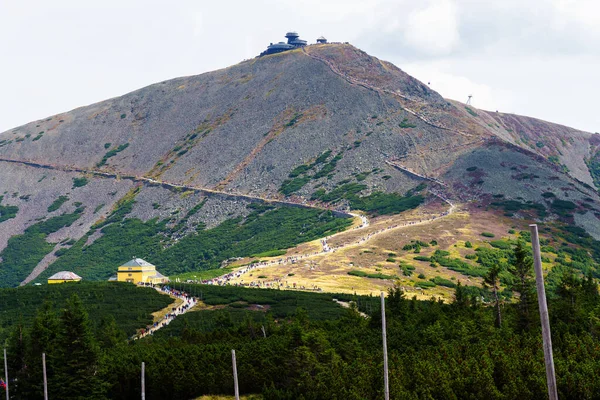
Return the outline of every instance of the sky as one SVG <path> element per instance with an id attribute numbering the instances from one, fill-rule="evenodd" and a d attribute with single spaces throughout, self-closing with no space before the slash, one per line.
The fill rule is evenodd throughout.
<path id="1" fill-rule="evenodd" d="M 285 31 L 294 30 L 311 44 L 322 34 L 331 41 L 348 42 L 374 56 L 393 63 L 448 98 L 464 101 L 471 95 L 474 107 L 531 116 L 592 132 L 600 132 L 599 92 L 600 82 L 600 0 L 319 0 L 285 1 L 186 0 L 168 1 L 107 0 L 97 1 L 53 0 L 1 0 L 0 5 L 0 132 L 36 120 L 123 94 L 154 83 L 182 76 L 198 74 L 225 67 L 256 56 L 270 43 L 284 40 Z"/>

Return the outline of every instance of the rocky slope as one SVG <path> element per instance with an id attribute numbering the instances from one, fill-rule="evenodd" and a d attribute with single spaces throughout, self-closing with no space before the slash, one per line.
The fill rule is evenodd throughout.
<path id="1" fill-rule="evenodd" d="M 17 216 L 0 223 L 0 251 L 6 247 L 8 240 L 42 219 L 86 207 L 75 224 L 60 229 L 45 238 L 51 243 L 80 238 L 98 221 L 108 216 L 122 198 L 137 185 L 136 202 L 129 217 L 145 220 L 170 218 L 173 225 L 183 221 L 191 232 L 200 221 L 211 228 L 228 219 L 249 214 L 246 205 L 261 198 L 313 204 L 312 196 L 319 188 L 326 193 L 348 182 L 365 185 L 360 194 L 364 196 L 377 191 L 403 194 L 423 181 L 417 175 L 439 179 L 446 185 L 430 184 L 458 200 L 488 203 L 499 198 L 544 204 L 551 212 L 553 200 L 541 195 L 551 191 L 556 198 L 573 202 L 577 210 L 565 217 L 600 239 L 599 222 L 600 199 L 593 185 L 600 180 L 594 173 L 594 163 L 600 164 L 600 136 L 526 117 L 477 110 L 444 98 L 391 64 L 377 59 L 349 45 L 327 44 L 249 60 L 222 70 L 158 83 L 122 96 L 30 123 L 0 134 L 1 206 L 18 206 Z M 186 213 L 208 198 L 200 213 L 184 220 Z M 61 195 L 69 198 L 56 211 L 47 211 Z M 50 252 L 38 266 L 38 273 L 55 260 Z M 88 237 L 90 244 L 101 232 Z M 333 206 L 346 207 L 345 200 Z M 214 193 L 241 195 L 224 197 Z M 182 187 L 161 186 L 162 182 Z"/>

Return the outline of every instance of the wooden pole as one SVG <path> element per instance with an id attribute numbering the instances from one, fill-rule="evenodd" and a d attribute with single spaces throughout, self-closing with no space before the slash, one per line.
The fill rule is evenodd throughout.
<path id="1" fill-rule="evenodd" d="M 145 400 L 145 362 L 142 362 L 141 367 L 141 399 L 144 400 Z"/>
<path id="2" fill-rule="evenodd" d="M 236 361 L 235 350 L 232 350 L 232 358 L 233 370 L 234 382 L 234 386 L 235 400 L 239 400 L 239 394 L 238 381 L 237 370 Z"/>
<path id="3" fill-rule="evenodd" d="M 531 234 L 531 239 L 534 257 L 534 263 L 536 278 L 536 285 L 542 329 L 545 364 L 547 379 L 548 392 L 550 400 L 558 400 L 552 347 L 550 326 L 545 291 L 542 269 L 541 255 L 538 232 L 536 223 L 529 225 Z"/>
<path id="4" fill-rule="evenodd" d="M 5 374 L 6 394 L 6 400 L 10 400 L 9 391 L 8 371 L 7 360 L 7 355 L 6 348 L 4 348 L 4 364 Z"/>
<path id="5" fill-rule="evenodd" d="M 381 307 L 382 329 L 383 350 L 384 366 L 384 386 L 385 400 L 389 400 L 389 388 L 388 367 L 387 341 L 386 334 L 386 328 L 385 305 L 385 299 L 384 294 L 385 293 L 381 292 Z"/>
<path id="6" fill-rule="evenodd" d="M 47 400 L 48 400 L 48 395 L 47 380 L 46 361 L 46 357 L 45 353 L 42 354 L 43 370 L 43 374 L 44 394 L 44 399 Z"/>

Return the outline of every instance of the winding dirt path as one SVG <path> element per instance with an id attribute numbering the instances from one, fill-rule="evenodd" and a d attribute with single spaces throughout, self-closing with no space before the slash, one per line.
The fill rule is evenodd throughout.
<path id="1" fill-rule="evenodd" d="M 341 216 L 352 217 L 352 214 L 342 210 L 315 204 L 311 202 L 298 202 L 250 195 L 228 191 L 217 190 L 203 187 L 170 182 L 160 180 L 144 176 L 124 175 L 92 169 L 79 168 L 74 166 L 65 166 L 41 163 L 36 161 L 19 160 L 4 158 L 0 157 L 0 162 L 4 162 L 25 165 L 37 168 L 56 170 L 64 172 L 74 172 L 102 177 L 112 179 L 124 179 L 147 184 L 153 186 L 161 186 L 165 188 L 191 190 L 199 192 L 209 196 L 215 196 L 225 198 L 240 199 L 244 199 L 252 201 L 258 201 L 270 204 L 294 207 L 332 211 Z"/>
<path id="2" fill-rule="evenodd" d="M 334 247 L 328 245 L 327 240 L 335 237 L 342 236 L 350 232 L 357 230 L 363 230 L 370 226 L 370 222 L 364 215 L 351 213 L 355 216 L 362 219 L 363 223 L 359 226 L 353 229 L 337 233 L 328 237 L 319 239 L 322 245 L 322 250 L 316 252 L 282 258 L 263 263 L 257 263 L 246 266 L 213 279 L 205 281 L 202 283 L 221 285 L 230 284 L 231 281 L 238 279 L 250 271 L 255 271 L 274 266 L 278 267 L 284 265 L 294 264 L 300 261 L 304 261 L 330 253 L 349 248 L 359 246 L 363 246 L 372 239 L 385 233 L 395 230 L 422 225 L 429 224 L 442 218 L 446 218 L 456 212 L 457 206 L 450 200 L 441 193 L 434 191 L 429 192 L 450 206 L 446 211 L 427 219 L 418 221 L 412 221 L 401 224 L 394 224 L 376 231 L 368 234 L 360 239 Z"/>
<path id="3" fill-rule="evenodd" d="M 394 91 L 374 86 L 368 83 L 346 74 L 339 69 L 334 63 L 327 59 L 311 53 L 304 47 L 302 47 L 302 52 L 309 57 L 324 63 L 336 74 L 348 82 L 376 92 L 381 98 L 381 93 L 385 93 L 390 95 L 395 96 L 412 103 L 416 103 L 417 101 L 402 94 L 398 91 Z M 473 137 L 473 135 L 447 127 L 443 126 L 432 121 L 415 111 L 407 107 L 403 104 L 399 104 L 401 108 L 430 126 L 452 132 L 467 137 Z"/>
<path id="4" fill-rule="evenodd" d="M 130 339 L 134 340 L 140 339 L 153 334 L 160 329 L 168 325 L 178 316 L 186 313 L 192 309 L 197 303 L 197 299 L 182 291 L 171 290 L 166 287 L 161 288 L 155 287 L 158 292 L 162 294 L 169 295 L 171 298 L 181 300 L 181 303 L 175 302 L 161 310 L 156 312 L 163 315 L 160 319 L 149 326 L 143 329 Z"/>

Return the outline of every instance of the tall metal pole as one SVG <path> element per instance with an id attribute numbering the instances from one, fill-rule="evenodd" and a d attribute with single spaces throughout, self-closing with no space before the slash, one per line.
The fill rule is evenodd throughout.
<path id="1" fill-rule="evenodd" d="M 238 381 L 237 370 L 236 361 L 235 350 L 232 350 L 232 358 L 233 370 L 234 382 L 234 386 L 235 400 L 239 400 L 239 394 Z"/>
<path id="2" fill-rule="evenodd" d="M 5 374 L 6 394 L 6 400 L 10 400 L 9 391 L 8 371 L 7 362 L 7 355 L 6 348 L 4 348 L 4 364 Z"/>
<path id="3" fill-rule="evenodd" d="M 384 294 L 385 293 L 381 292 L 381 306 L 382 328 L 383 349 L 384 365 L 384 386 L 385 400 L 389 400 L 389 388 L 388 367 L 387 341 L 386 334 L 386 328 L 385 305 L 385 299 Z"/>
<path id="4" fill-rule="evenodd" d="M 44 394 L 44 399 L 47 400 L 48 400 L 48 394 L 47 381 L 46 362 L 46 357 L 45 353 L 42 353 L 43 370 L 43 374 Z"/>
<path id="5" fill-rule="evenodd" d="M 558 400 L 552 347 L 550 326 L 543 278 L 541 256 L 537 225 L 533 224 L 529 225 L 534 256 L 534 263 L 536 278 L 536 285 L 542 329 L 545 364 L 547 379 L 548 392 L 550 400 Z"/>
<path id="6" fill-rule="evenodd" d="M 141 367 L 141 399 L 144 400 L 145 400 L 145 362 L 142 362 Z"/>

